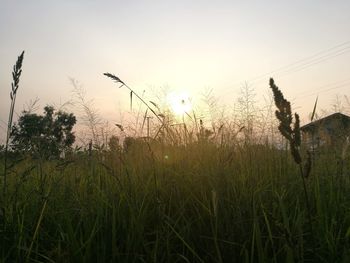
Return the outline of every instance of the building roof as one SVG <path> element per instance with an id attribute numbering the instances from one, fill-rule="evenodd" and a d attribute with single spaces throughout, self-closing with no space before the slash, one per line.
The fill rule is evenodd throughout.
<path id="1" fill-rule="evenodd" d="M 311 122 L 301 127 L 301 130 L 305 132 L 311 130 L 315 129 L 317 127 L 324 125 L 329 122 L 335 119 L 341 121 L 345 128 L 346 127 L 350 127 L 350 117 L 344 114 L 338 112 L 327 116 L 318 120 Z"/>

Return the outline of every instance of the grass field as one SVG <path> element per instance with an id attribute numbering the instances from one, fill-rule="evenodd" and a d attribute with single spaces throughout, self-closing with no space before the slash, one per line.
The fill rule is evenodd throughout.
<path id="1" fill-rule="evenodd" d="M 116 139 L 111 144 L 68 151 L 64 159 L 40 153 L 40 148 L 45 149 L 45 142 L 17 152 L 10 149 L 11 135 L 8 131 L 6 146 L 1 148 L 0 159 L 1 180 L 0 219 L 0 262 L 350 262 L 350 159 L 346 144 L 337 147 L 321 146 L 309 156 L 301 141 L 299 117 L 291 113 L 290 105 L 271 78 L 270 83 L 277 108 L 276 116 L 279 121 L 279 130 L 283 136 L 274 134 L 275 140 L 262 140 L 258 133 L 253 133 L 255 122 L 250 119 L 250 99 L 244 101 L 246 120 L 245 128 L 227 124 L 213 131 L 204 128 L 202 121 L 198 123 L 194 114 L 195 125 L 191 129 L 183 123 L 179 126 L 168 125 L 146 102 L 114 75 L 107 73 L 106 76 L 127 87 L 157 118 L 161 123 L 155 138 L 131 139 L 121 147 Z M 23 52 L 14 67 L 9 124 L 11 128 L 23 56 Z M 45 137 L 42 132 L 33 142 L 52 138 L 51 127 Z M 95 115 L 85 106 L 92 130 L 94 126 Z M 42 120 L 52 124 L 52 114 Z M 53 108 L 46 111 L 53 112 Z"/>
<path id="2" fill-rule="evenodd" d="M 8 189 L 7 200 L 1 199 L 3 232 L 0 259 L 4 262 L 229 262 L 348 262 L 350 258 L 349 250 L 350 224 L 349 157 L 343 160 L 329 150 L 316 154 L 310 176 L 306 180 L 310 201 L 314 237 L 311 236 L 303 190 L 298 169 L 288 151 L 275 148 L 268 144 L 248 144 L 232 142 L 228 145 L 218 145 L 209 141 L 202 141 L 184 145 L 173 146 L 157 143 L 136 143 L 128 148 L 127 152 L 121 150 L 72 153 L 63 161 L 47 161 L 28 157 L 12 167 L 8 177 Z"/>

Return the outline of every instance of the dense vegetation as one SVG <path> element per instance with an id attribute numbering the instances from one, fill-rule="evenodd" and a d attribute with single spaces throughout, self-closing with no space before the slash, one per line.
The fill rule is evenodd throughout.
<path id="1" fill-rule="evenodd" d="M 122 148 L 116 137 L 111 137 L 108 147 L 90 147 L 69 151 L 64 158 L 58 158 L 55 152 L 52 158 L 23 149 L 19 152 L 13 151 L 6 146 L 1 151 L 0 170 L 5 171 L 6 181 L 2 180 L 4 192 L 0 200 L 1 235 L 0 261 L 5 262 L 348 262 L 350 258 L 350 159 L 346 148 L 323 147 L 308 156 L 299 141 L 297 116 L 292 128 L 292 115 L 282 94 L 280 99 L 279 108 L 280 131 L 286 138 L 279 146 L 267 140 L 263 143 L 249 133 L 244 136 L 237 136 L 242 129 L 223 129 L 211 132 L 198 123 L 198 132 L 190 137 L 186 127 L 179 132 L 169 126 L 164 126 L 158 139 L 127 139 Z"/>
<path id="2" fill-rule="evenodd" d="M 132 145 L 127 152 L 116 151 L 100 152 L 93 151 L 91 155 L 86 152 L 76 153 L 61 161 L 45 161 L 28 157 L 12 168 L 8 181 L 8 199 L 0 201 L 3 208 L 6 203 L 6 220 L 3 224 L 1 254 L 2 260 L 21 261 L 26 258 L 38 262 L 148 262 L 152 261 L 165 262 L 229 262 L 233 261 L 248 262 L 257 261 L 262 262 L 307 261 L 340 262 L 349 260 L 350 195 L 349 190 L 349 157 L 342 162 L 336 155 L 329 152 L 317 156 L 308 183 L 314 232 L 314 241 L 310 235 L 304 196 L 298 170 L 288 152 L 268 145 L 243 145 L 217 146 L 207 141 L 184 146 L 169 146 L 154 144 Z"/>

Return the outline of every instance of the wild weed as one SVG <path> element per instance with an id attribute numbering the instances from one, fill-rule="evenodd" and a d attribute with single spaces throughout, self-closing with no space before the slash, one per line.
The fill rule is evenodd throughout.
<path id="1" fill-rule="evenodd" d="M 309 198 L 305 180 L 310 175 L 311 169 L 311 153 L 307 151 L 307 155 L 306 162 L 303 168 L 301 155 L 300 151 L 301 141 L 300 118 L 296 112 L 294 115 L 295 120 L 293 124 L 293 117 L 290 102 L 284 98 L 283 94 L 275 84 L 273 79 L 271 77 L 270 82 L 270 88 L 272 89 L 274 96 L 275 104 L 278 110 L 277 109 L 275 113 L 278 120 L 279 120 L 279 124 L 278 128 L 281 134 L 286 138 L 289 143 L 291 154 L 295 162 L 299 167 L 300 175 L 303 183 L 303 187 L 304 191 L 308 217 L 313 246 L 315 245 L 315 241 L 312 224 L 311 214 L 311 210 Z M 315 248 L 314 251 L 315 254 Z"/>
<path id="2" fill-rule="evenodd" d="M 3 174 L 4 178 L 3 183 L 3 198 L 4 202 L 6 199 L 7 181 L 8 165 L 7 160 L 8 162 L 8 156 L 9 144 L 11 135 L 13 119 L 15 105 L 17 93 L 19 86 L 20 77 L 22 72 L 22 64 L 24 55 L 24 51 L 23 50 L 19 57 L 18 55 L 18 57 L 15 66 L 14 64 L 12 75 L 13 81 L 11 84 L 11 88 L 10 97 L 11 101 L 8 121 L 7 126 L 7 131 L 5 147 L 4 158 L 4 170 Z"/>

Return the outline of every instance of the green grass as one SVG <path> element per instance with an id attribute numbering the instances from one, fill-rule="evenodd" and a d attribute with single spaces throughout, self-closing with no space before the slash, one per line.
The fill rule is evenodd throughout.
<path id="1" fill-rule="evenodd" d="M 43 161 L 27 158 L 14 166 L 8 174 L 8 189 L 7 200 L 1 200 L 1 205 L 6 208 L 2 245 L 0 249 L 0 261 L 5 262 L 247 262 L 348 262 L 350 258 L 349 251 L 350 223 L 349 158 L 343 162 L 343 168 L 340 174 L 338 157 L 328 151 L 317 156 L 307 186 L 309 191 L 315 240 L 313 244 L 308 225 L 307 214 L 299 170 L 289 153 L 266 145 L 253 145 L 235 144 L 231 146 L 220 146 L 207 142 L 189 144 L 185 146 L 169 146 L 158 144 L 135 146 L 126 153 L 109 152 L 95 153 L 90 157 L 86 154 L 73 154 L 67 158 L 72 162 L 64 164 L 60 161 Z"/>

